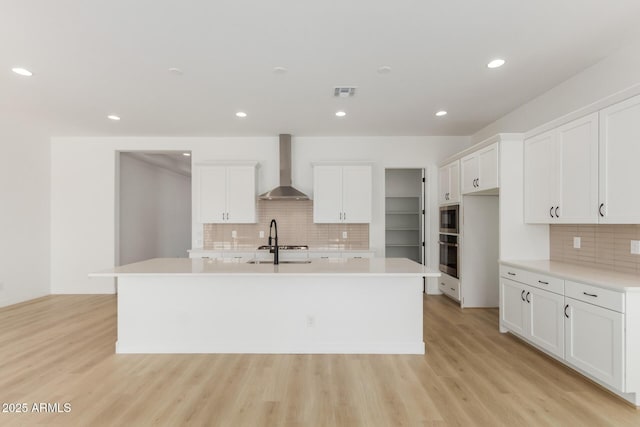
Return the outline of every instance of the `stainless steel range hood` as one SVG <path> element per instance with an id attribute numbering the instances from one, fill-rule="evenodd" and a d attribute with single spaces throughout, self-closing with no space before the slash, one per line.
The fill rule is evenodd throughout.
<path id="1" fill-rule="evenodd" d="M 309 200 L 308 196 L 291 186 L 292 182 L 291 177 L 291 134 L 279 134 L 279 151 L 280 185 L 272 190 L 262 194 L 259 197 L 260 200 Z"/>

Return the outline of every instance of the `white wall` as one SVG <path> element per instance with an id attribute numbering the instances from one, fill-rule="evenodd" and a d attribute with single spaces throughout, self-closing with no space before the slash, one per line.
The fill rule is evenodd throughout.
<path id="1" fill-rule="evenodd" d="M 53 138 L 51 143 L 52 163 L 52 197 L 51 283 L 53 293 L 106 293 L 115 291 L 112 279 L 87 279 L 87 273 L 115 266 L 115 172 L 117 151 L 183 150 L 192 152 L 193 163 L 215 160 L 254 160 L 259 162 L 258 175 L 258 193 L 265 192 L 278 184 L 278 137 L 245 138 Z M 469 137 L 298 137 L 294 135 L 292 149 L 294 186 L 312 196 L 313 183 L 311 163 L 317 161 L 367 160 L 373 162 L 373 221 L 371 225 L 371 247 L 382 256 L 384 245 L 384 169 L 388 167 L 405 167 L 426 168 L 430 197 L 428 201 L 432 246 L 429 251 L 430 266 L 437 266 L 436 238 L 437 222 L 437 162 L 467 146 Z M 202 237 L 201 225 L 192 221 L 194 247 Z"/>
<path id="2" fill-rule="evenodd" d="M 0 229 L 0 306 L 12 304 L 49 294 L 49 139 L 46 133 L 34 130 L 32 122 L 4 115 L 0 122 Z"/>
<path id="3" fill-rule="evenodd" d="M 636 40 L 621 48 L 616 52 L 534 99 L 526 103 L 474 134 L 471 139 L 472 144 L 478 142 L 498 133 L 507 132 L 526 132 L 545 123 L 587 106 L 606 97 L 628 89 L 629 94 L 640 93 L 640 40 Z"/>
<path id="4" fill-rule="evenodd" d="M 156 257 L 186 257 L 191 245 L 191 177 L 176 173 L 165 168 L 137 159 L 129 153 L 121 153 L 119 165 L 119 210 L 120 214 L 119 229 L 119 264 L 126 264 Z"/>

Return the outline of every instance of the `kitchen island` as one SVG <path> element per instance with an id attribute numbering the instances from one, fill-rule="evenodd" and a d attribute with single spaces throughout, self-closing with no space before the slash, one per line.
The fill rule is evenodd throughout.
<path id="1" fill-rule="evenodd" d="M 342 259 L 317 259 L 296 263 L 267 264 L 235 259 L 219 260 L 209 259 L 157 258 L 94 273 L 89 277 L 116 277 L 118 292 L 118 326 L 117 353 L 303 353 L 424 354 L 422 305 L 423 277 L 438 277 L 440 273 L 405 258 Z"/>

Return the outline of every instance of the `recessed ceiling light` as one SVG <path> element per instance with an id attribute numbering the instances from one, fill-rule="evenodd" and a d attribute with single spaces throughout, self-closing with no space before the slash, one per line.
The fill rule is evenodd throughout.
<path id="1" fill-rule="evenodd" d="M 377 70 L 378 73 L 381 74 L 389 74 L 391 71 L 391 66 L 385 65 L 384 66 L 380 66 Z"/>
<path id="2" fill-rule="evenodd" d="M 108 115 L 107 118 L 114 121 L 118 121 L 122 119 L 119 116 L 115 115 Z"/>
<path id="3" fill-rule="evenodd" d="M 236 116 L 240 118 L 244 118 L 247 117 L 247 113 L 240 111 L 236 113 Z"/>
<path id="4" fill-rule="evenodd" d="M 287 72 L 287 68 L 282 66 L 277 66 L 273 68 L 273 72 L 276 74 L 284 74 Z"/>
<path id="5" fill-rule="evenodd" d="M 179 76 L 183 75 L 183 71 L 179 68 L 172 67 L 174 68 L 168 68 L 169 73 L 173 74 L 171 75 Z"/>
<path id="6" fill-rule="evenodd" d="M 188 152 L 185 152 L 181 154 L 186 157 L 190 157 L 191 155 L 192 154 Z"/>
<path id="7" fill-rule="evenodd" d="M 435 115 L 439 117 L 441 117 L 447 115 L 447 111 L 443 110 L 441 110 L 435 113 Z"/>
<path id="8" fill-rule="evenodd" d="M 33 75 L 34 74 L 30 71 L 26 69 L 18 67 L 12 69 L 13 72 L 22 76 L 26 76 L 29 77 Z"/>
<path id="9" fill-rule="evenodd" d="M 346 112 L 342 111 L 339 111 L 334 114 L 338 117 L 342 117 L 346 116 Z"/>
<path id="10" fill-rule="evenodd" d="M 487 67 L 492 69 L 494 68 L 498 68 L 504 65 L 505 64 L 505 60 L 497 58 L 491 61 L 487 64 Z"/>

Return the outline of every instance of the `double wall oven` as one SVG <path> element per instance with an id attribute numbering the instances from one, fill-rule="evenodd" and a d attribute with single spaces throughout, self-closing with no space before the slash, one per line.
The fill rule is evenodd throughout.
<path id="1" fill-rule="evenodd" d="M 439 238 L 439 268 L 441 272 L 453 277 L 458 278 L 459 254 L 459 205 L 450 205 L 440 207 L 439 224 L 440 233 Z"/>

